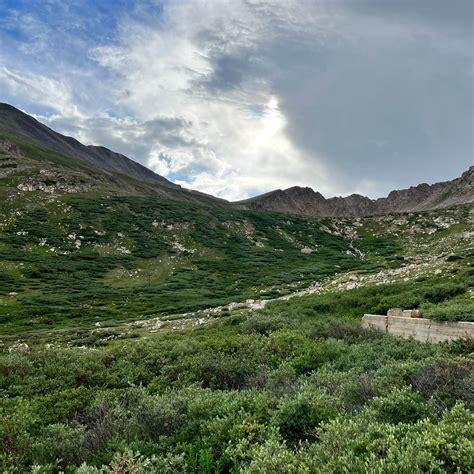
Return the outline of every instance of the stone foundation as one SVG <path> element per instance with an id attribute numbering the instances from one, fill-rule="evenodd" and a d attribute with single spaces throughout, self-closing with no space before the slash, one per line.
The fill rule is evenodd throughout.
<path id="1" fill-rule="evenodd" d="M 463 338 L 469 338 L 474 339 L 474 322 L 444 322 L 421 318 L 394 316 L 373 315 L 365 314 L 363 318 L 362 324 L 364 328 L 378 329 L 389 334 L 406 338 L 413 338 L 420 341 L 427 342 L 440 342 Z"/>

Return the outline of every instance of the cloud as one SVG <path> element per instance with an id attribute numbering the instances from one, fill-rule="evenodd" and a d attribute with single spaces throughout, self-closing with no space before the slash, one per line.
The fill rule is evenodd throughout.
<path id="1" fill-rule="evenodd" d="M 0 52 L 0 62 L 6 68 L 0 74 L 0 83 L 11 97 L 25 106 L 41 104 L 53 112 L 44 111 L 42 118 L 52 126 L 88 143 L 101 144 L 131 156 L 178 183 L 233 200 L 292 185 L 310 186 L 328 195 L 360 192 L 379 197 L 392 189 L 417 183 L 452 178 L 469 166 L 473 154 L 472 25 L 472 3 L 466 0 L 432 1 L 428 9 L 424 0 L 408 2 L 380 2 L 373 0 L 308 0 L 272 3 L 261 0 L 189 0 L 153 2 L 118 2 L 116 10 L 100 9 L 87 1 L 84 10 L 62 7 L 57 15 L 50 7 L 48 16 L 30 9 L 27 17 L 18 9 L 10 15 L 9 32 L 0 36 L 23 48 L 20 56 Z M 28 54 L 26 46 L 34 43 L 35 37 L 45 57 L 43 62 Z M 53 29 L 67 18 L 69 26 L 63 31 Z M 21 38 L 9 33 L 19 30 Z"/>
<path id="2" fill-rule="evenodd" d="M 73 96 L 69 87 L 65 83 L 48 77 L 36 75 L 35 76 L 13 71 L 4 66 L 0 68 L 0 85 L 4 91 L 8 91 L 13 96 L 18 96 L 27 102 L 33 102 L 55 111 L 61 115 L 75 119 L 81 116 L 79 109 L 74 103 Z"/>
<path id="3" fill-rule="evenodd" d="M 174 7 L 168 11 L 166 28 L 146 27 L 130 24 L 123 32 L 124 38 L 115 49 L 108 46 L 95 48 L 90 55 L 103 67 L 113 68 L 121 74 L 115 90 L 120 92 L 116 100 L 142 120 L 151 121 L 157 112 L 177 118 L 187 123 L 186 132 L 165 141 L 162 136 L 150 155 L 149 166 L 161 172 L 168 171 L 186 176 L 185 184 L 228 198 L 243 198 L 251 193 L 262 192 L 271 187 L 285 187 L 297 184 L 308 184 L 307 177 L 312 176 L 311 183 L 327 192 L 331 191 L 324 166 L 313 152 L 309 158 L 286 137 L 286 120 L 267 81 L 252 71 L 253 61 L 248 59 L 245 52 L 267 28 L 266 24 L 254 16 L 251 8 L 237 1 L 229 10 L 229 3 L 215 2 L 210 9 L 207 2 L 194 2 L 180 8 Z"/>

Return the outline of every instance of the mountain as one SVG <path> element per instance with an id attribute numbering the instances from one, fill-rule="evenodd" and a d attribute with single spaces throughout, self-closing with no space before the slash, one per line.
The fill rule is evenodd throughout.
<path id="1" fill-rule="evenodd" d="M 473 472 L 468 434 L 472 424 L 474 362 L 470 356 L 473 342 L 467 339 L 439 346 L 403 339 L 361 325 L 363 314 L 385 314 L 390 308 L 413 309 L 426 318 L 445 320 L 440 334 L 448 335 L 456 324 L 466 330 L 474 319 L 473 210 L 461 206 L 421 213 L 323 219 L 273 212 L 255 212 L 174 186 L 109 150 L 88 147 L 56 133 L 14 109 L 2 107 L 0 133 L 0 390 L 2 403 L 0 425 L 0 472 L 152 473 L 215 472 L 346 472 L 348 463 L 361 472 L 408 472 L 408 464 L 414 471 Z M 306 187 L 267 194 L 274 205 L 288 212 L 372 213 L 376 202 L 358 195 L 328 200 Z M 469 173 L 448 186 L 423 186 L 393 193 L 380 204 L 380 210 L 422 203 L 432 206 L 459 202 L 473 178 Z M 449 438 L 450 449 L 430 440 Z M 367 443 L 367 433 L 376 434 L 380 442 Z M 396 432 L 398 442 L 384 448 Z M 426 328 L 437 324 L 416 320 Z"/>
<path id="2" fill-rule="evenodd" d="M 67 156 L 75 157 L 109 171 L 120 173 L 145 182 L 158 184 L 175 188 L 179 187 L 140 164 L 120 154 L 101 146 L 86 146 L 75 139 L 56 132 L 25 113 L 8 104 L 0 103 L 0 129 L 29 138 L 38 144 Z"/>
<path id="3" fill-rule="evenodd" d="M 195 191 L 185 189 L 171 182 L 142 165 L 123 155 L 110 150 L 102 146 L 86 146 L 75 139 L 56 132 L 29 115 L 6 103 L 0 103 L 0 139 L 4 140 L 0 147 L 3 151 L 3 160 L 0 166 L 0 179 L 6 174 L 10 176 L 19 172 L 28 173 L 29 179 L 25 182 L 15 184 L 28 190 L 46 188 L 45 182 L 50 183 L 55 180 L 63 185 L 58 189 L 50 186 L 50 192 L 57 190 L 65 192 L 78 191 L 77 183 L 81 183 L 80 190 L 91 190 L 99 187 L 112 191 L 145 194 L 158 194 L 179 200 L 221 205 L 227 203 L 223 200 Z M 41 169 L 37 169 L 33 165 L 41 161 Z M 9 163 L 4 161 L 10 159 Z"/>
<path id="4" fill-rule="evenodd" d="M 161 195 L 175 200 L 228 207 L 243 210 L 275 211 L 315 217 L 352 217 L 440 209 L 474 202 L 474 167 L 469 168 L 462 176 L 453 180 L 430 185 L 425 183 L 407 189 L 392 191 L 387 197 L 374 200 L 357 194 L 327 199 L 319 192 L 297 186 L 282 190 L 277 190 L 245 200 L 233 203 L 196 191 L 189 190 L 171 182 L 142 165 L 123 155 L 101 146 L 86 146 L 75 139 L 56 132 L 27 114 L 8 104 L 0 103 L 0 180 L 8 178 L 10 186 L 24 191 L 73 192 L 105 191 L 120 194 Z"/>
<path id="5" fill-rule="evenodd" d="M 349 216 L 354 217 L 441 209 L 474 202 L 474 166 L 472 166 L 459 177 L 451 181 L 436 183 L 431 185 L 424 183 L 407 189 L 391 191 L 387 197 L 374 200 L 367 197 L 355 194 L 345 197 L 336 197 L 327 199 L 321 194 L 307 187 L 303 188 L 297 186 L 282 190 L 277 190 L 235 203 L 241 209 L 285 212 L 308 216 L 323 217 L 336 217 Z"/>

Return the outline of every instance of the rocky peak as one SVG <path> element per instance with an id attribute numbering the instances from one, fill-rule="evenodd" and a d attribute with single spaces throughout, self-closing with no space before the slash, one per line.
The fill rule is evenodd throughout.
<path id="1" fill-rule="evenodd" d="M 313 190 L 312 188 L 308 187 L 293 186 L 282 191 L 282 193 L 288 196 L 295 196 L 320 200 L 325 200 L 324 196 L 319 192 Z"/>
<path id="2" fill-rule="evenodd" d="M 462 176 L 451 181 L 432 184 L 424 183 L 405 189 L 392 191 L 385 197 L 374 200 L 359 194 L 353 194 L 346 197 L 335 197 L 327 199 L 320 193 L 308 188 L 294 187 L 267 193 L 238 203 L 239 207 L 250 209 L 286 212 L 319 217 L 332 217 L 347 216 L 354 217 L 402 212 L 409 212 L 445 208 L 474 202 L 474 166 L 471 166 Z"/>

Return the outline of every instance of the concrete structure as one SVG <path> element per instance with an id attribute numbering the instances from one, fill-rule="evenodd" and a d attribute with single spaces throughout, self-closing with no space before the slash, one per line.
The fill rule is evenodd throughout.
<path id="1" fill-rule="evenodd" d="M 421 318 L 421 314 L 420 310 L 415 309 L 413 310 L 403 310 L 399 308 L 392 308 L 387 311 L 387 316 L 403 317 L 414 318 Z"/>
<path id="2" fill-rule="evenodd" d="M 463 338 L 467 338 L 474 339 L 474 322 L 444 322 L 427 319 L 401 316 L 390 316 L 365 314 L 362 321 L 363 327 L 381 330 L 389 334 L 406 338 L 412 337 L 417 340 L 425 342 L 439 342 Z"/>

